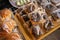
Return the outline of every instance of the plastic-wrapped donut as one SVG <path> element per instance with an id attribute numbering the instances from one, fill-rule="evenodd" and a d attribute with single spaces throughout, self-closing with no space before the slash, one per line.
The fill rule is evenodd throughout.
<path id="1" fill-rule="evenodd" d="M 9 40 L 23 40 L 19 35 L 18 33 L 11 33 L 8 39 Z"/>
<path id="2" fill-rule="evenodd" d="M 42 33 L 43 35 L 43 32 L 40 27 L 39 25 L 34 25 L 32 29 L 32 32 L 35 37 L 39 37 Z"/>
<path id="3" fill-rule="evenodd" d="M 11 33 L 14 28 L 16 25 L 15 21 L 11 19 L 9 20 L 4 21 L 1 25 L 1 28 L 5 31 L 9 33 Z"/>
<path id="4" fill-rule="evenodd" d="M 8 9 L 4 9 L 0 11 L 0 19 L 3 21 L 6 19 L 12 18 L 11 17 L 12 12 Z"/>
<path id="5" fill-rule="evenodd" d="M 52 27 L 53 29 L 53 23 L 49 20 L 48 20 L 44 23 L 44 27 L 47 31 L 51 29 Z"/>
<path id="6" fill-rule="evenodd" d="M 31 15 L 31 19 L 36 22 L 38 22 L 40 20 L 40 16 L 39 13 L 32 13 Z"/>

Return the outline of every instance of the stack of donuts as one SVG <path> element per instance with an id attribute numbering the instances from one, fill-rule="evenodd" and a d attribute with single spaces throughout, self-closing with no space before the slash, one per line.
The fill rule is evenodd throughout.
<path id="1" fill-rule="evenodd" d="M 4 8 L 6 9 L 0 10 L 0 40 L 21 40 L 19 34 L 14 32 L 12 32 L 12 31 L 16 25 L 16 23 L 12 18 L 12 11 L 8 9 Z"/>

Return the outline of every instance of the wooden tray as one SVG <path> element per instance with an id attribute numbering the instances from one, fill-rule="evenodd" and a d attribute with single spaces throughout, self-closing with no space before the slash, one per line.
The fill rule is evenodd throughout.
<path id="1" fill-rule="evenodd" d="M 59 26 L 60 24 L 60 19 L 56 20 L 58 21 L 53 21 L 52 19 L 52 21 L 54 25 L 54 28 L 51 29 L 47 32 L 46 32 L 37 38 L 34 37 L 32 33 L 31 35 L 31 32 L 28 31 L 28 28 L 24 27 L 24 23 L 25 23 L 21 16 L 20 17 L 19 13 L 16 13 L 14 16 L 17 23 L 19 27 L 19 28 L 23 34 L 26 39 L 27 40 L 41 40 L 53 32 L 59 28 L 60 28 Z M 50 18 L 50 16 L 47 17 Z M 45 31 L 44 28 L 43 31 Z M 31 13 L 33 13 L 32 11 Z M 28 14 L 28 13 L 27 12 L 27 14 Z M 30 21 L 30 20 L 29 19 L 29 21 Z M 28 25 L 27 24 L 27 26 L 28 26 Z"/>

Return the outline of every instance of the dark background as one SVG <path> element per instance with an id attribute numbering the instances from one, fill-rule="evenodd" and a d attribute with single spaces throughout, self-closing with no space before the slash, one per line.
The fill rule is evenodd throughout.
<path id="1" fill-rule="evenodd" d="M 0 0 L 0 10 L 1 10 L 5 8 L 11 8 L 13 11 L 17 9 L 18 8 L 13 7 L 9 2 L 9 0 Z"/>
<path id="2" fill-rule="evenodd" d="M 0 9 L 7 8 L 13 7 L 12 6 L 9 2 L 8 0 L 0 0 Z"/>

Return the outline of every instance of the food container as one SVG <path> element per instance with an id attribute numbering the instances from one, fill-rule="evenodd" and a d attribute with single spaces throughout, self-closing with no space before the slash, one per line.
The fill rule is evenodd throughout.
<path id="1" fill-rule="evenodd" d="M 28 4 L 29 4 L 34 0 L 9 0 L 10 4 L 14 7 L 18 8 L 22 8 L 26 6 Z"/>

